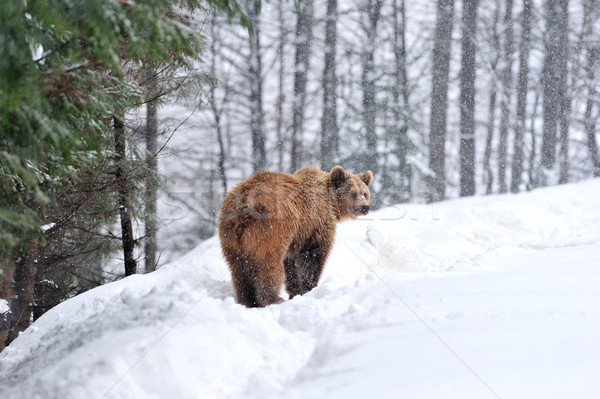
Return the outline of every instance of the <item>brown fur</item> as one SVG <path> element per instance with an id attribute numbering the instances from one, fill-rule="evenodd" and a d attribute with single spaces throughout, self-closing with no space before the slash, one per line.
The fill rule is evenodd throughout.
<path id="1" fill-rule="evenodd" d="M 234 187 L 225 197 L 219 216 L 219 234 L 223 253 L 229 265 L 238 303 L 251 307 L 260 307 L 282 302 L 279 292 L 284 281 L 290 297 L 306 293 L 317 285 L 327 258 L 333 245 L 337 222 L 354 218 L 367 213 L 370 194 L 368 187 L 373 179 L 372 173 L 368 171 L 361 175 L 352 175 L 337 165 L 329 174 L 312 167 L 303 168 L 291 175 L 266 171 L 258 172 Z"/>

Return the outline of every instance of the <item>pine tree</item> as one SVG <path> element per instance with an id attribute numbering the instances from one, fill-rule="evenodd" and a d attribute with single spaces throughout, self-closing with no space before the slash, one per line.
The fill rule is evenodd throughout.
<path id="1" fill-rule="evenodd" d="M 186 57 L 197 57 L 200 49 L 200 35 L 192 29 L 178 12 L 182 5 L 193 11 L 203 4 L 199 1 L 174 2 L 170 0 L 157 0 L 150 3 L 108 2 L 101 0 L 64 0 L 60 1 L 36 1 L 0 2 L 0 94 L 0 170 L 2 177 L 0 189 L 0 261 L 3 265 L 10 264 L 15 283 L 23 286 L 24 290 L 13 290 L 8 324 L 2 322 L 2 328 L 9 328 L 7 342 L 28 325 L 34 305 L 35 281 L 53 269 L 40 268 L 46 255 L 63 253 L 63 258 L 54 261 L 65 266 L 65 256 L 73 258 L 61 240 L 53 240 L 51 235 L 61 233 L 58 237 L 76 237 L 72 228 L 83 228 L 86 222 L 89 233 L 102 235 L 100 229 L 117 214 L 118 207 L 111 196 L 119 192 L 116 175 L 113 168 L 115 149 L 113 139 L 121 129 L 124 111 L 141 103 L 143 90 L 127 78 L 123 65 L 140 65 L 145 58 L 166 61 L 178 58 L 182 67 Z M 248 27 L 248 21 L 235 1 L 208 0 L 231 18 L 238 18 Z M 89 217 L 99 202 L 113 206 L 95 220 Z M 131 174 L 127 182 L 130 195 L 141 190 Z M 136 173 L 139 167 L 124 161 L 122 170 Z M 2 273 L 0 280 L 2 286 L 11 285 L 7 273 Z M 60 198 L 67 193 L 71 197 L 65 202 Z M 113 119 L 117 121 L 117 130 L 112 128 Z M 76 207 L 69 211 L 69 203 Z M 71 275 L 71 279 L 84 278 Z"/>

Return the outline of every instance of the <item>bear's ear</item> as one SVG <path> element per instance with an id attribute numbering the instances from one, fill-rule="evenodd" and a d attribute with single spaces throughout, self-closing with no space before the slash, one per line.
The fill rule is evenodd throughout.
<path id="1" fill-rule="evenodd" d="M 369 170 L 368 170 L 362 175 L 361 175 L 360 179 L 368 186 L 372 183 L 373 179 L 373 175 L 371 171 Z"/>
<path id="2" fill-rule="evenodd" d="M 331 171 L 331 176 L 330 178 L 334 187 L 336 189 L 340 187 L 347 181 L 349 177 L 347 173 L 342 167 L 338 166 L 335 166 Z"/>

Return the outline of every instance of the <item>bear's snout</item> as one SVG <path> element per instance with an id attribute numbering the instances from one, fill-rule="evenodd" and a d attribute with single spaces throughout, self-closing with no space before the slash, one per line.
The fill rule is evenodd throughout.
<path id="1" fill-rule="evenodd" d="M 360 209 L 361 209 L 361 212 L 365 215 L 367 215 L 370 209 L 370 206 L 368 205 L 362 205 Z"/>

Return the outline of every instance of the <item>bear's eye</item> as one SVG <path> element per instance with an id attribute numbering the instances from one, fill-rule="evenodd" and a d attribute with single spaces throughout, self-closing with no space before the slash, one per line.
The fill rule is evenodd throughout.
<path id="1" fill-rule="evenodd" d="M 358 194 L 354 192 L 351 192 L 350 195 L 351 199 L 356 200 L 358 198 Z"/>

